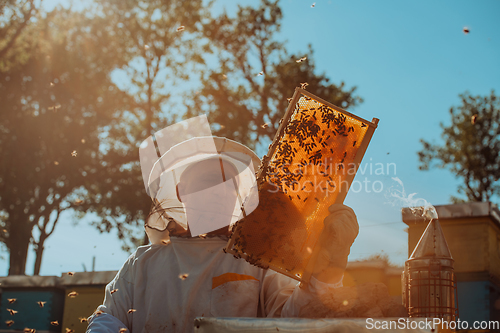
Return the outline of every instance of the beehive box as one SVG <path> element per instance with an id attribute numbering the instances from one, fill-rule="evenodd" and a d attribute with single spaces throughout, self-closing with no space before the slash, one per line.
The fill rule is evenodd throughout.
<path id="1" fill-rule="evenodd" d="M 378 122 L 375 118 L 370 122 L 341 109 L 302 89 L 297 88 L 277 133 L 266 155 L 257 174 L 259 193 L 259 206 L 252 212 L 246 216 L 233 227 L 232 235 L 225 249 L 229 253 L 242 258 L 255 265 L 265 268 L 269 268 L 304 282 L 309 280 L 317 251 L 315 247 L 323 228 L 323 220 L 328 214 L 328 207 L 334 203 L 342 203 L 350 186 Z"/>

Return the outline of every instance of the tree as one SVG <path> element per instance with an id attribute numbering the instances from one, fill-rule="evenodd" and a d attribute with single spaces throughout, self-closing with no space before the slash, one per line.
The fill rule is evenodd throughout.
<path id="1" fill-rule="evenodd" d="M 98 27 L 97 21 L 90 22 L 85 13 L 76 13 L 69 10 L 59 9 L 38 18 L 36 23 L 23 31 L 17 41 L 29 41 L 27 49 L 14 44 L 10 51 L 14 60 L 21 53 L 23 58 L 0 71 L 0 101 L 2 116 L 0 120 L 0 155 L 2 159 L 0 166 L 0 206 L 2 230 L 0 241 L 4 243 L 10 252 L 9 275 L 24 274 L 28 249 L 30 242 L 34 245 L 36 256 L 34 273 L 39 274 L 45 241 L 53 232 L 63 211 L 85 203 L 83 188 L 91 182 L 101 180 L 92 178 L 99 168 L 102 154 L 99 139 L 100 129 L 111 122 L 115 108 L 113 102 L 127 97 L 110 82 L 109 73 L 120 58 L 99 45 L 91 32 Z"/>
<path id="2" fill-rule="evenodd" d="M 127 105 L 121 104 L 114 120 L 106 130 L 106 134 L 102 142 L 111 149 L 103 157 L 104 168 L 100 170 L 103 183 L 95 183 L 88 188 L 89 208 L 86 212 L 94 212 L 101 218 L 93 224 L 102 232 L 117 230 L 119 238 L 123 240 L 123 250 L 129 250 L 142 242 L 147 244 L 145 233 L 138 233 L 138 229 L 143 223 L 151 206 L 151 201 L 144 188 L 139 160 L 138 148 L 141 142 L 155 132 L 173 123 L 182 112 L 176 104 L 177 90 L 173 87 L 188 78 L 189 69 L 203 62 L 201 55 L 201 43 L 197 40 L 202 21 L 208 13 L 201 0 L 149 1 L 104 0 L 99 2 L 98 12 L 106 20 L 105 29 L 113 33 L 113 44 L 127 55 L 127 62 L 120 66 L 119 72 L 123 82 L 121 89 L 133 98 L 133 102 Z"/>
<path id="3" fill-rule="evenodd" d="M 464 185 L 459 186 L 458 193 L 466 195 L 468 201 L 489 201 L 492 197 L 500 195 L 500 187 L 498 183 L 500 175 L 500 120 L 500 100 L 492 90 L 489 96 L 472 96 L 467 92 L 460 95 L 462 104 L 457 107 L 450 107 L 451 123 L 448 127 L 441 123 L 440 125 L 443 131 L 441 135 L 445 145 L 433 144 L 421 139 L 423 147 L 422 151 L 418 152 L 421 170 L 428 170 L 432 165 L 442 169 L 447 168 L 458 177 L 463 179 Z M 463 201 L 463 199 L 452 196 L 452 201 L 457 202 Z"/>
<path id="4" fill-rule="evenodd" d="M 258 8 L 250 7 L 239 7 L 236 17 L 232 18 L 225 13 L 214 19 L 204 26 L 204 34 L 213 43 L 214 53 L 218 54 L 218 68 L 202 73 L 202 87 L 195 96 L 193 102 L 188 108 L 187 117 L 207 112 L 215 135 L 231 138 L 253 148 L 260 144 L 268 143 L 274 136 L 288 105 L 287 99 L 293 95 L 294 89 L 302 83 L 308 83 L 307 88 L 319 96 L 343 108 L 353 107 L 363 100 L 355 95 L 355 87 L 345 91 L 344 83 L 337 85 L 329 83 L 329 78 L 324 74 L 317 74 L 313 58 L 313 51 L 310 45 L 307 54 L 290 55 L 286 52 L 285 43 L 275 39 L 280 29 L 282 13 L 277 1 L 263 0 Z"/>

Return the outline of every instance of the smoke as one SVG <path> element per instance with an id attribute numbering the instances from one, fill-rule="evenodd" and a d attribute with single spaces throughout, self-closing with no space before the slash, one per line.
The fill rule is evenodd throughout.
<path id="1" fill-rule="evenodd" d="M 430 219 L 438 219 L 436 208 L 423 198 L 416 197 L 417 193 L 413 193 L 407 194 L 405 190 L 403 182 L 397 177 L 390 177 L 399 185 L 393 185 L 386 191 L 385 196 L 388 201 L 386 203 L 390 204 L 394 207 L 405 207 L 409 208 L 412 213 L 416 216 L 426 217 Z"/>

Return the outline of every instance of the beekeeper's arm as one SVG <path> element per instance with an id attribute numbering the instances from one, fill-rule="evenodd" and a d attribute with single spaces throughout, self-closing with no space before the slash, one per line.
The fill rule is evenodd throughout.
<path id="1" fill-rule="evenodd" d="M 105 296 L 103 304 L 99 306 L 94 314 L 88 318 L 88 327 L 86 333 L 117 333 L 123 328 L 127 328 L 130 333 L 131 325 L 128 319 L 127 314 L 133 303 L 133 276 L 132 271 L 134 268 L 133 263 L 136 257 L 134 252 L 125 263 L 112 281 L 108 283 L 105 289 Z"/>
<path id="2" fill-rule="evenodd" d="M 298 317 L 302 307 L 312 300 L 334 288 L 341 287 L 343 275 L 347 264 L 347 258 L 350 252 L 350 248 L 360 230 L 353 210 L 349 207 L 339 204 L 335 204 L 329 207 L 330 215 L 324 219 L 324 229 L 318 245 L 320 248 L 309 284 L 302 289 L 295 280 L 277 273 L 271 273 L 266 276 L 262 289 L 261 300 L 265 315 L 269 317 Z"/>

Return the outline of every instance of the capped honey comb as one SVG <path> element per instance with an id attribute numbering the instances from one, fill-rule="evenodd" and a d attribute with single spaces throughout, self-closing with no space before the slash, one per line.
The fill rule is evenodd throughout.
<path id="1" fill-rule="evenodd" d="M 323 220 L 329 214 L 328 207 L 335 203 L 342 203 L 345 197 L 373 133 L 377 125 L 378 119 L 374 118 L 372 122 L 367 121 L 333 105 L 302 89 L 297 88 L 281 124 L 267 154 L 263 159 L 257 175 L 257 181 L 259 192 L 259 205 L 255 210 L 234 225 L 232 234 L 225 250 L 239 258 L 243 258 L 254 265 L 275 270 L 303 282 L 308 282 L 311 272 L 311 263 L 317 250 L 315 246 L 323 228 Z"/>

